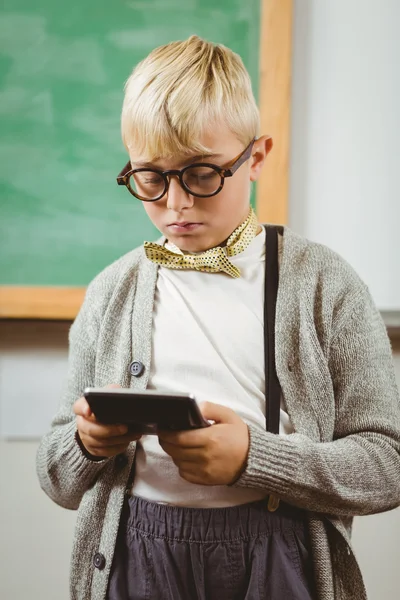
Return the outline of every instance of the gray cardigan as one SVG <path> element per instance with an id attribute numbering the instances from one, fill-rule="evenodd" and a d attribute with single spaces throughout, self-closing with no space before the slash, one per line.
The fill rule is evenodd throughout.
<path id="1" fill-rule="evenodd" d="M 400 404 L 389 343 L 385 327 L 366 287 L 346 262 L 328 248 L 307 241 L 285 227 L 283 238 L 276 320 L 276 367 L 287 409 L 296 432 L 286 438 L 250 427 L 250 446 L 247 468 L 235 485 L 262 488 L 299 507 L 307 509 L 319 600 L 364 600 L 367 596 L 350 541 L 352 517 L 388 510 L 400 505 Z M 138 248 L 105 269 L 88 287 L 84 303 L 70 331 L 69 375 L 63 402 L 48 434 L 44 436 L 37 454 L 37 471 L 42 488 L 59 505 L 78 511 L 71 570 L 71 600 L 100 600 L 105 598 L 124 496 L 129 490 L 128 480 L 134 460 L 135 444 L 130 445 L 125 455 L 97 462 L 89 460 L 82 452 L 75 438 L 76 426 L 71 407 L 85 387 L 118 383 L 124 387 L 146 388 L 150 368 L 153 303 L 158 267 L 146 259 L 142 248 Z M 146 365 L 143 375 L 138 378 L 130 376 L 129 365 L 135 359 Z M 94 566 L 95 553 L 101 553 L 105 558 Z"/>

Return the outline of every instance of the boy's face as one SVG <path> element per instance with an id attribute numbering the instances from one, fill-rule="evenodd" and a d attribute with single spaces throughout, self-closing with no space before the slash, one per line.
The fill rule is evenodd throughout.
<path id="1" fill-rule="evenodd" d="M 200 252 L 224 243 L 230 235 L 248 216 L 250 197 L 250 183 L 258 178 L 265 159 L 272 146 L 272 140 L 265 135 L 255 142 L 250 159 L 242 165 L 232 176 L 225 179 L 223 188 L 216 196 L 201 198 L 190 195 L 181 187 L 177 177 L 171 177 L 169 188 L 164 197 L 154 202 L 143 202 L 144 207 L 153 224 L 162 232 L 167 239 L 183 251 L 192 252 Z M 212 150 L 212 155 L 194 160 L 186 155 L 168 160 L 162 160 L 152 163 L 153 167 L 161 170 L 180 169 L 194 162 L 206 162 L 227 168 L 244 149 L 243 145 L 226 126 L 218 128 L 202 137 L 201 143 Z M 131 151 L 130 156 L 133 169 L 142 158 Z"/>

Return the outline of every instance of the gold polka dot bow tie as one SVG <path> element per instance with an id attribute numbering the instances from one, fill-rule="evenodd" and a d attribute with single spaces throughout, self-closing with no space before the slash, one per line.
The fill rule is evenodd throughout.
<path id="1" fill-rule="evenodd" d="M 155 243 L 149 242 L 143 243 L 146 256 L 149 260 L 164 267 L 172 269 L 190 269 L 200 271 L 213 273 L 218 272 L 223 272 L 234 278 L 240 277 L 240 269 L 230 262 L 229 257 L 237 255 L 245 250 L 249 245 L 256 235 L 259 225 L 253 209 L 251 209 L 248 218 L 237 228 L 234 231 L 228 239 L 225 247 L 218 246 L 198 254 L 184 254 L 177 248 L 171 244 L 169 245 L 174 248 L 174 251 Z"/>

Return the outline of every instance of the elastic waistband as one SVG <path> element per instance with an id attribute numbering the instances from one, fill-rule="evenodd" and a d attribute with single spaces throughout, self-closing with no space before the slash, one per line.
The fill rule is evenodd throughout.
<path id="1" fill-rule="evenodd" d="M 253 503 L 231 507 L 221 508 L 190 508 L 154 503 L 133 495 L 128 500 L 127 528 L 138 530 L 146 535 L 180 541 L 197 542 L 238 541 L 261 535 L 268 535 L 274 532 L 298 529 L 304 529 L 306 522 L 306 512 L 281 502 L 279 508 L 274 512 L 267 511 L 268 498 Z"/>

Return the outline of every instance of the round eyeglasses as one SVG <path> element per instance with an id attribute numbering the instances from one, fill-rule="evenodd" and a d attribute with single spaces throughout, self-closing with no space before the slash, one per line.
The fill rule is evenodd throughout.
<path id="1" fill-rule="evenodd" d="M 233 176 L 240 166 L 250 158 L 255 139 L 255 137 L 241 154 L 234 160 L 229 168 L 223 168 L 210 163 L 194 163 L 180 170 L 171 170 L 163 171 L 156 169 L 144 168 L 132 169 L 129 161 L 117 178 L 117 184 L 126 186 L 132 195 L 142 201 L 153 202 L 161 199 L 168 191 L 171 176 L 177 176 L 181 186 L 188 194 L 198 197 L 205 198 L 214 196 L 220 192 L 224 185 L 225 178 Z"/>

